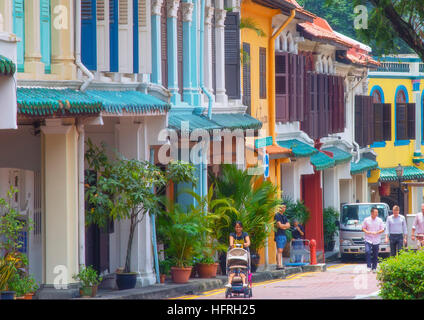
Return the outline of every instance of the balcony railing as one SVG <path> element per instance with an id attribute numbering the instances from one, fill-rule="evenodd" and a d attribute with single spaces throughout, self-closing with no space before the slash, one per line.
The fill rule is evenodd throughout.
<path id="1" fill-rule="evenodd" d="M 375 71 L 380 72 L 392 72 L 405 73 L 409 73 L 410 71 L 410 65 L 406 63 L 389 63 L 385 62 L 387 63 L 381 63 L 380 67 Z M 421 71 L 421 67 L 420 65 L 420 69 Z"/>

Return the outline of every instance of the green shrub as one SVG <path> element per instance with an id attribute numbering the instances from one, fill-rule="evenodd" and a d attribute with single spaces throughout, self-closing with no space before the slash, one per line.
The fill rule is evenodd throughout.
<path id="1" fill-rule="evenodd" d="M 75 280 L 79 280 L 81 283 L 82 287 L 89 287 L 99 285 L 103 279 L 102 276 L 99 276 L 96 270 L 94 270 L 91 266 L 85 267 L 83 266 L 78 274 L 73 275 L 73 279 Z"/>
<path id="2" fill-rule="evenodd" d="M 380 269 L 377 276 L 381 290 L 380 291 L 380 296 L 384 299 L 389 299 L 394 300 L 398 299 L 403 300 L 407 300 L 424 299 L 424 251 L 401 251 L 398 256 L 387 258 L 380 263 Z"/>
<path id="3" fill-rule="evenodd" d="M 338 231 L 336 223 L 338 220 L 340 215 L 338 211 L 331 207 L 323 209 L 323 226 L 324 238 L 324 242 L 326 245 L 334 239 L 334 235 L 338 235 Z"/>

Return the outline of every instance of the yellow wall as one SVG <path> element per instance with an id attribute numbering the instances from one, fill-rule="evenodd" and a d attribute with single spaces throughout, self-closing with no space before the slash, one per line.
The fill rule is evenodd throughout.
<path id="1" fill-rule="evenodd" d="M 250 62 L 251 84 L 251 115 L 262 122 L 265 135 L 272 136 L 269 130 L 268 115 L 268 109 L 269 67 L 268 50 L 269 40 L 272 34 L 272 17 L 280 12 L 280 10 L 270 9 L 259 5 L 249 0 L 244 0 L 241 5 L 241 18 L 252 18 L 256 24 L 267 36 L 261 37 L 254 31 L 249 29 L 241 28 L 241 42 L 250 43 Z M 261 47 L 266 48 L 267 52 L 266 79 L 267 95 L 267 99 L 260 99 L 259 66 L 259 51 Z M 277 162 L 274 160 L 270 160 L 270 176 L 269 180 L 280 188 L 280 174 L 277 170 Z M 276 264 L 276 251 L 274 239 L 274 235 L 271 233 L 268 243 L 268 255 L 270 264 Z M 260 255 L 260 264 L 265 264 L 265 252 L 263 248 L 259 253 Z"/>

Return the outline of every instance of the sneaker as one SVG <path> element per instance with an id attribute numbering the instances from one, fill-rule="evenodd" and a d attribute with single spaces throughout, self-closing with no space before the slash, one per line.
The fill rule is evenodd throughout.
<path id="1" fill-rule="evenodd" d="M 233 286 L 229 283 L 228 283 L 224 286 L 227 288 L 231 288 Z"/>
<path id="2" fill-rule="evenodd" d="M 248 286 L 247 283 L 244 283 L 243 286 L 243 288 L 246 288 Z"/>
<path id="3" fill-rule="evenodd" d="M 373 270 L 371 268 L 367 268 L 367 272 L 369 273 Z"/>
<path id="4" fill-rule="evenodd" d="M 377 273 L 377 271 L 378 270 L 374 269 L 373 268 L 372 273 Z"/>

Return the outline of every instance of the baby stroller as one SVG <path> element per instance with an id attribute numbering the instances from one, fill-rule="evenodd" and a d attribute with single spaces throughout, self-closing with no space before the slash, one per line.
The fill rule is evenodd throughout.
<path id="1" fill-rule="evenodd" d="M 234 272 L 236 273 L 232 280 L 231 288 L 227 288 L 225 294 L 226 298 L 235 296 L 239 296 L 243 294 L 244 298 L 252 297 L 252 281 L 250 253 L 249 249 L 244 249 L 241 244 L 237 244 L 235 248 L 231 248 L 227 251 L 226 262 L 226 268 L 227 274 Z M 246 281 L 248 286 L 244 288 L 242 280 L 240 273 L 244 273 L 246 276 Z"/>

